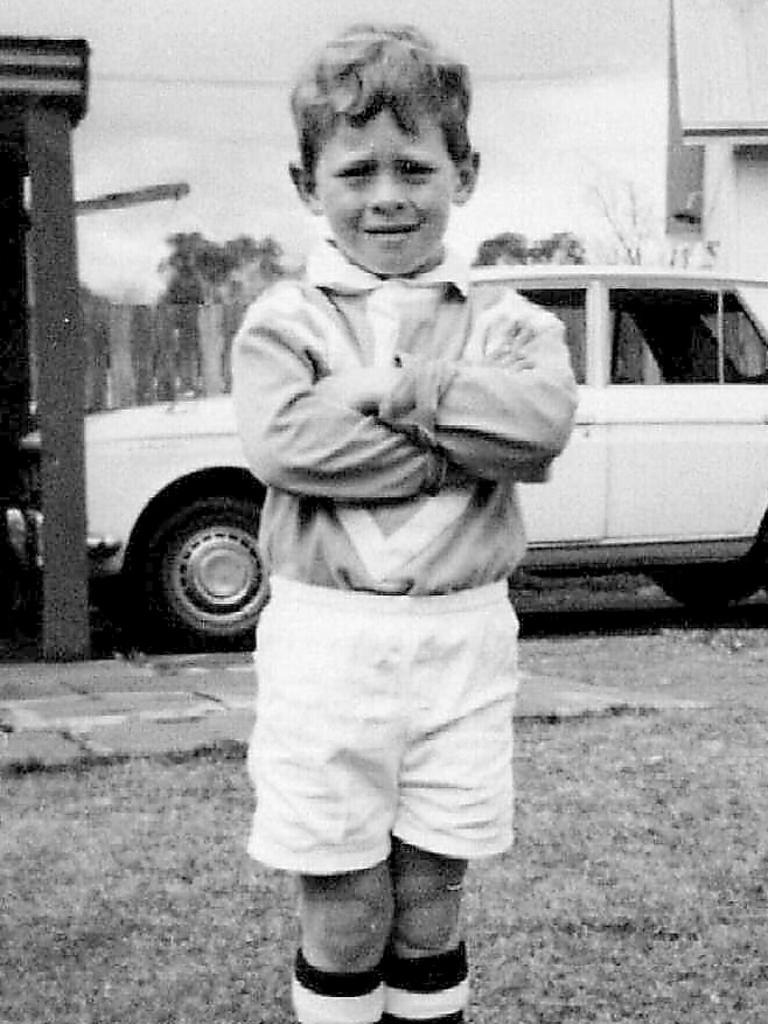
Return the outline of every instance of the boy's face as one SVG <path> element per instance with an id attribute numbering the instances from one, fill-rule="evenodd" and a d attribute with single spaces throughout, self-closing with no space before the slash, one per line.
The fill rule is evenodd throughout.
<path id="1" fill-rule="evenodd" d="M 435 265 L 441 260 L 443 240 L 452 203 L 460 204 L 470 197 L 476 180 L 477 159 L 474 153 L 460 166 L 449 157 L 441 128 L 428 116 L 420 117 L 414 136 L 403 131 L 387 109 L 359 128 L 342 119 L 320 150 L 313 177 L 299 171 L 293 174 L 303 200 L 315 214 L 325 214 L 335 241 L 350 261 L 382 277 L 409 275 Z"/>

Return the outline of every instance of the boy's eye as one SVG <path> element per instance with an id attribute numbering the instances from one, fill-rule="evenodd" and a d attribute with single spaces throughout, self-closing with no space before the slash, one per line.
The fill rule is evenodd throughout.
<path id="1" fill-rule="evenodd" d="M 371 179 L 378 173 L 379 168 L 375 163 L 366 161 L 340 168 L 335 175 L 340 179 L 355 184 Z M 411 160 L 398 161 L 394 169 L 394 173 L 401 178 L 421 180 L 430 177 L 434 171 L 434 166 L 419 161 Z"/>
<path id="2" fill-rule="evenodd" d="M 367 163 L 361 163 L 342 168 L 337 175 L 340 179 L 353 181 L 363 179 L 371 176 L 375 171 L 374 165 Z"/>
<path id="3" fill-rule="evenodd" d="M 433 166 L 416 161 L 403 161 L 399 167 L 400 172 L 407 177 L 426 177 L 432 174 L 433 170 Z"/>

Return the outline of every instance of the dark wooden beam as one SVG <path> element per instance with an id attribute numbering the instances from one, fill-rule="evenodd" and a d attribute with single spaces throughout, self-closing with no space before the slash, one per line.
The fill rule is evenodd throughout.
<path id="1" fill-rule="evenodd" d="M 68 110 L 72 126 L 81 119 L 86 111 L 89 49 L 87 42 L 82 39 L 61 39 L 0 36 L 0 99 L 24 100 L 31 104 L 42 102 L 53 103 Z"/>
<path id="2" fill-rule="evenodd" d="M 41 460 L 44 559 L 42 626 L 42 654 L 46 660 L 75 660 L 88 658 L 90 649 L 84 455 L 84 392 L 85 366 L 78 287 L 71 149 L 71 118 L 63 105 L 29 104 L 26 114 L 25 131 L 31 193 L 31 271 L 34 311 L 32 326 L 38 361 L 38 409 L 42 448 Z"/>
<path id="3" fill-rule="evenodd" d="M 25 251 L 26 247 L 26 214 L 24 206 L 24 179 L 26 171 L 23 143 L 23 117 L 21 111 L 3 111 L 0 104 L 0 266 L 2 270 L 0 277 L 0 500 L 14 492 L 16 451 L 21 437 L 29 428 L 29 403 L 30 395 Z"/>
<path id="4" fill-rule="evenodd" d="M 190 186 L 186 183 L 174 183 L 149 186 L 127 191 L 106 194 L 74 202 L 76 215 L 81 215 L 115 209 L 121 209 L 131 206 L 172 199 L 177 201 L 189 194 Z"/>

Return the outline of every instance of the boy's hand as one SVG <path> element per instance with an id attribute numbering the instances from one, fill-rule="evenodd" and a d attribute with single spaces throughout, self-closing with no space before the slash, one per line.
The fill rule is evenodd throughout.
<path id="1" fill-rule="evenodd" d="M 323 379 L 318 386 L 332 394 L 346 405 L 363 413 L 370 414 L 378 413 L 381 401 L 385 396 L 390 394 L 397 384 L 401 372 L 398 367 L 366 367 L 331 375 Z"/>

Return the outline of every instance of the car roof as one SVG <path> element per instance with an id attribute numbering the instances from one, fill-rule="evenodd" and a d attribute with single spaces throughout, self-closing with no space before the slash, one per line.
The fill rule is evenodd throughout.
<path id="1" fill-rule="evenodd" d="M 768 279 L 755 276 L 726 274 L 712 270 L 634 265 L 612 265 L 534 264 L 518 265 L 508 264 L 489 267 L 472 267 L 472 277 L 473 281 L 510 281 L 523 286 L 562 284 L 582 285 L 597 280 L 613 285 L 635 287 L 642 285 L 650 287 L 692 287 L 713 288 L 768 287 Z"/>

